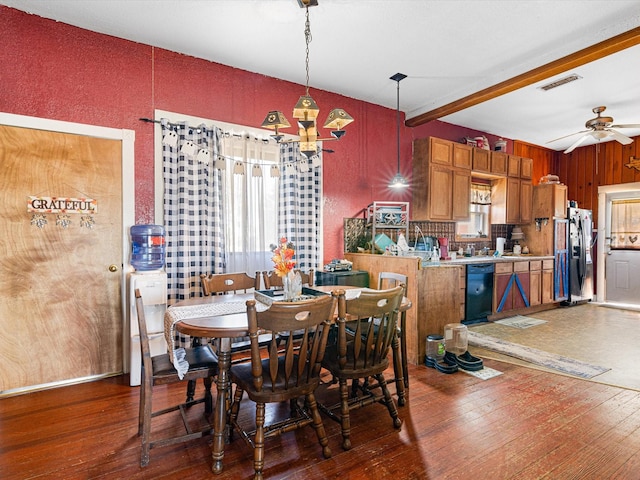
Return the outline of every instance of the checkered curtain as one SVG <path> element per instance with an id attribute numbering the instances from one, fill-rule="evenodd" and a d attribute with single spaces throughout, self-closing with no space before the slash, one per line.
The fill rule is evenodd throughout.
<path id="1" fill-rule="evenodd" d="M 213 157 L 217 154 L 221 132 L 219 128 L 202 125 L 197 128 L 190 127 L 185 123 L 170 123 L 162 118 L 164 198 L 164 215 L 166 262 L 169 304 L 201 294 L 199 274 L 223 272 L 225 253 L 223 197 L 226 192 L 222 171 L 213 168 Z"/>
<path id="2" fill-rule="evenodd" d="M 285 237 L 295 245 L 297 268 L 305 272 L 312 268 L 317 269 L 320 264 L 320 249 L 321 227 L 320 218 L 322 195 L 322 151 L 318 151 L 318 157 L 308 162 L 299 152 L 299 146 L 297 142 L 281 144 L 280 157 L 281 172 L 278 217 L 278 236 Z"/>

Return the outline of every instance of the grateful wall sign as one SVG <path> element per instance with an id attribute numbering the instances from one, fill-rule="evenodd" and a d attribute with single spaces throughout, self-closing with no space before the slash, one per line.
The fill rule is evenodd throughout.
<path id="1" fill-rule="evenodd" d="M 93 215 L 97 213 L 97 200 L 89 198 L 57 197 L 28 196 L 27 211 L 32 213 L 31 224 L 39 228 L 44 228 L 48 223 L 47 214 L 56 214 L 56 225 L 63 228 L 67 228 L 73 223 L 71 219 L 71 214 L 81 214 L 79 225 L 82 227 L 92 229 L 95 223 Z"/>

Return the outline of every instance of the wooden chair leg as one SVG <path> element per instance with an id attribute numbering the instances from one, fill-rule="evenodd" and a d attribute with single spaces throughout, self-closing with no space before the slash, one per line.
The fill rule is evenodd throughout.
<path id="1" fill-rule="evenodd" d="M 381 388 L 384 395 L 384 400 L 390 415 L 393 421 L 394 428 L 400 428 L 402 424 L 402 420 L 399 418 L 397 409 L 394 402 L 389 390 L 385 379 L 383 374 L 377 374 L 376 378 Z"/>
<path id="2" fill-rule="evenodd" d="M 186 403 L 190 402 L 194 400 L 195 393 L 196 389 L 196 381 L 194 380 L 189 380 L 187 386 Z"/>
<path id="3" fill-rule="evenodd" d="M 143 431 L 144 421 L 144 408 L 146 396 L 145 381 L 145 377 L 144 370 L 143 368 L 141 375 L 140 393 L 139 404 L 139 413 L 138 432 L 138 436 L 142 435 Z"/>
<path id="4" fill-rule="evenodd" d="M 405 405 L 405 388 L 404 377 L 403 362 L 401 356 L 399 335 L 395 333 L 392 343 L 393 363 L 394 373 L 396 388 L 396 392 L 398 396 L 398 403 L 401 407 Z"/>
<path id="5" fill-rule="evenodd" d="M 409 390 L 409 383 L 408 366 L 407 353 L 406 330 L 406 311 L 402 311 L 400 318 L 401 325 L 400 334 L 400 339 L 401 355 L 403 371 L 404 379 L 404 388 Z"/>
<path id="6" fill-rule="evenodd" d="M 264 456 L 264 434 L 265 412 L 265 403 L 256 403 L 256 431 L 254 441 L 255 442 L 254 449 L 254 472 L 255 470 L 254 480 L 263 480 Z"/>
<path id="7" fill-rule="evenodd" d="M 141 392 L 141 402 L 143 398 L 142 413 L 142 439 L 141 458 L 140 465 L 143 467 L 148 465 L 150 457 L 151 428 L 152 410 L 152 404 L 150 392 L 145 392 L 144 383 L 140 386 L 143 390 Z"/>
<path id="8" fill-rule="evenodd" d="M 323 450 L 323 454 L 324 458 L 330 458 L 332 454 L 322 420 L 319 412 L 314 393 L 311 393 L 305 397 L 305 402 L 308 407 L 312 417 L 314 430 L 315 429 L 318 440 Z"/>
<path id="9" fill-rule="evenodd" d="M 343 439 L 342 447 L 345 451 L 351 449 L 350 432 L 349 400 L 349 393 L 346 379 L 339 379 L 340 387 L 341 409 L 341 427 Z"/>
<path id="10" fill-rule="evenodd" d="M 233 399 L 233 401 L 229 410 L 229 442 L 232 438 L 234 429 L 233 427 L 237 419 L 238 415 L 241 401 L 243 396 L 244 391 L 240 388 L 236 387 Z"/>

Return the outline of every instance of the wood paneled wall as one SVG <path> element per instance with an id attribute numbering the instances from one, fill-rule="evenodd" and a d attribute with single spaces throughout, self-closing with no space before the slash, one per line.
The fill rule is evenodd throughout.
<path id="1" fill-rule="evenodd" d="M 514 142 L 514 154 L 533 159 L 533 183 L 537 184 L 542 176 L 549 174 L 554 174 L 559 176 L 561 182 L 568 186 L 568 199 L 577 201 L 579 207 L 593 210 L 593 219 L 597 225 L 598 211 L 598 186 L 613 185 L 640 181 L 640 171 L 627 166 L 632 158 L 640 158 L 640 137 L 634 137 L 634 142 L 626 146 L 614 141 L 577 148 L 569 154 L 565 154 L 537 146 L 518 141 Z"/>

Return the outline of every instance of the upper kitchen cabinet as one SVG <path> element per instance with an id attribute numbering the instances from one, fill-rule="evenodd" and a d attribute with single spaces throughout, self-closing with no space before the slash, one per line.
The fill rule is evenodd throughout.
<path id="1" fill-rule="evenodd" d="M 507 174 L 508 155 L 506 153 L 498 151 L 491 151 L 491 166 L 490 171 L 493 175 L 502 176 L 506 176 Z"/>
<path id="2" fill-rule="evenodd" d="M 567 186 L 558 184 L 541 184 L 533 187 L 533 210 L 532 214 L 533 218 L 566 218 L 567 214 Z"/>
<path id="3" fill-rule="evenodd" d="M 531 181 L 521 179 L 512 177 L 508 177 L 492 181 L 492 188 L 491 222 L 494 224 L 529 224 L 532 220 L 532 207 L 533 187 Z"/>
<path id="4" fill-rule="evenodd" d="M 521 157 L 520 160 L 520 178 L 525 179 L 532 180 L 533 160 L 530 158 Z"/>
<path id="5" fill-rule="evenodd" d="M 482 149 L 481 148 L 473 147 L 473 158 L 472 169 L 474 172 L 487 173 L 491 173 L 491 151 Z"/>
<path id="6" fill-rule="evenodd" d="M 468 218 L 469 214 L 472 156 L 473 147 L 441 139 L 432 137 L 414 140 L 412 202 L 413 218 L 417 220 L 450 221 Z"/>
<path id="7" fill-rule="evenodd" d="M 472 155 L 473 147 L 467 145 L 433 137 L 429 137 L 431 138 L 416 140 L 416 142 L 425 142 L 420 148 L 426 149 L 428 162 L 434 164 L 445 165 L 451 167 L 463 168 L 470 170 L 472 166 Z"/>
<path id="8" fill-rule="evenodd" d="M 509 177 L 513 177 L 520 178 L 520 169 L 521 157 L 513 155 L 508 155 L 507 174 Z"/>

